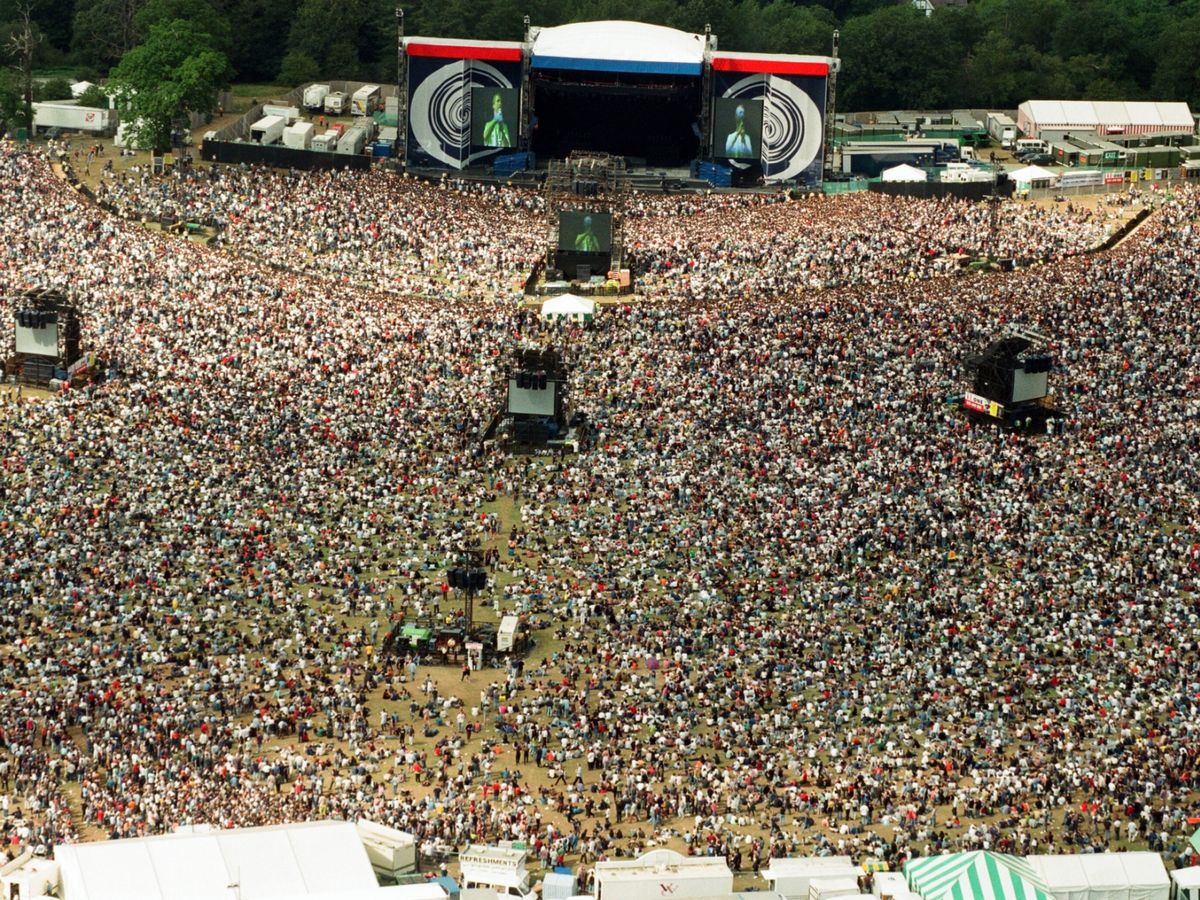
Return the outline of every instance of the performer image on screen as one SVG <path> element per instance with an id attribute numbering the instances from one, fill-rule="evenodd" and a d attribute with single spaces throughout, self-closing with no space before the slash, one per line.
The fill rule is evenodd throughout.
<path id="1" fill-rule="evenodd" d="M 739 103 L 735 111 L 735 123 L 734 130 L 728 134 L 726 141 L 726 156 L 732 158 L 745 158 L 754 156 L 753 144 L 745 126 L 745 107 Z"/>
<path id="2" fill-rule="evenodd" d="M 485 124 L 483 131 L 483 142 L 486 147 L 493 147 L 506 148 L 511 147 L 511 140 L 508 126 L 503 117 L 502 100 L 502 95 L 498 92 L 492 96 L 493 117 Z"/>
<path id="3" fill-rule="evenodd" d="M 591 216 L 585 216 L 583 222 L 583 230 L 576 236 L 574 244 L 577 251 L 588 252 L 599 252 L 600 248 L 598 240 L 592 230 L 593 221 Z"/>

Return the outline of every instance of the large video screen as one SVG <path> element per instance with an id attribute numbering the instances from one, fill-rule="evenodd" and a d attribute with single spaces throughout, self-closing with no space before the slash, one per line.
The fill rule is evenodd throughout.
<path id="1" fill-rule="evenodd" d="M 559 249 L 564 251 L 606 253 L 611 252 L 612 222 L 611 213 L 600 211 L 570 211 L 564 210 L 560 212 L 559 227 Z"/>
<path id="2" fill-rule="evenodd" d="M 713 154 L 714 158 L 757 160 L 762 156 L 763 100 L 717 98 L 714 105 Z"/>
<path id="3" fill-rule="evenodd" d="M 1019 368 L 1014 373 L 1013 393 L 1012 402 L 1021 402 L 1041 398 L 1047 395 L 1048 377 L 1046 372 L 1030 374 Z"/>
<path id="4" fill-rule="evenodd" d="M 58 356 L 58 327 L 56 323 L 50 323 L 44 327 L 38 328 L 30 328 L 19 325 L 15 328 L 16 353 L 44 356 Z"/>
<path id="5" fill-rule="evenodd" d="M 539 389 L 519 388 L 515 378 L 509 378 L 508 383 L 508 414 L 515 414 L 553 417 L 555 412 L 555 400 L 556 386 L 555 382 L 548 382 L 546 389 Z"/>
<path id="6" fill-rule="evenodd" d="M 519 94 L 517 89 L 507 88 L 490 88 L 474 87 L 471 94 L 471 142 L 474 147 L 499 148 L 510 148 L 516 146 L 519 132 Z"/>

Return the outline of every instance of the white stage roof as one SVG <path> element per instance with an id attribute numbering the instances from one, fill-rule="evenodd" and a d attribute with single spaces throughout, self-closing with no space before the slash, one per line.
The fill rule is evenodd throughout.
<path id="1" fill-rule="evenodd" d="M 706 40 L 701 36 L 658 25 L 618 20 L 567 24 L 539 29 L 533 41 L 532 66 L 542 68 L 639 73 L 697 75 L 701 74 Z"/>

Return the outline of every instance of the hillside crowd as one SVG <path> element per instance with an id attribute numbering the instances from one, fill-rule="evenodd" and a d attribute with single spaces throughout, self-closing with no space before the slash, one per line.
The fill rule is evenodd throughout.
<path id="1" fill-rule="evenodd" d="M 1183 864 L 1200 790 L 1200 469 L 1200 192 L 1161 194 L 1143 227 L 1113 250 L 1084 255 L 1113 225 L 1106 213 L 1005 206 L 997 234 L 1007 253 L 1047 261 L 1024 272 L 948 275 L 990 219 L 986 207 L 864 196 L 802 200 L 640 198 L 629 214 L 631 253 L 647 269 L 645 304 L 605 309 L 589 328 L 543 323 L 511 301 L 547 229 L 540 201 L 519 191 L 366 176 L 223 171 L 164 181 L 113 179 L 98 209 L 57 177 L 43 152 L 0 149 L 0 286 L 10 308 L 20 287 L 58 287 L 80 306 L 86 348 L 102 361 L 103 383 L 1 406 L 0 483 L 0 798 L 7 851 L 80 839 L 154 834 L 199 821 L 229 827 L 321 817 L 366 817 L 413 832 L 429 852 L 507 838 L 527 840 L 543 862 L 596 859 L 666 844 L 756 867 L 771 855 L 838 852 L 890 860 L 967 846 L 1038 852 L 1148 846 Z M 486 605 L 525 617 L 539 640 L 526 660 L 451 678 L 413 654 L 381 655 L 382 634 L 398 622 L 450 609 L 445 573 L 460 544 L 497 547 Z M 576 458 L 504 457 L 468 440 L 494 412 L 514 349 L 553 342 L 573 360 L 573 399 L 596 426 L 595 448 Z M 946 402 L 965 385 L 964 359 L 1013 323 L 1036 328 L 1055 342 L 1054 392 L 1065 417 L 1055 434 L 1011 434 L 972 424 Z M 167 214 L 222 220 L 220 246 L 206 247 L 128 221 Z"/>

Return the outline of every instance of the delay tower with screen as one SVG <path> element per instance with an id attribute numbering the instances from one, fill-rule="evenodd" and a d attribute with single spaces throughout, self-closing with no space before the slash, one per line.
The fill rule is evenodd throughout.
<path id="1" fill-rule="evenodd" d="M 512 421 L 512 438 L 519 443 L 544 444 L 565 435 L 569 419 L 568 396 L 568 370 L 560 354 L 554 349 L 523 349 L 516 353 L 514 363 L 507 376 L 506 414 Z"/>
<path id="2" fill-rule="evenodd" d="M 1042 334 L 1015 326 L 1003 337 L 994 341 L 980 354 L 968 357 L 965 364 L 972 375 L 972 389 L 963 396 L 962 406 L 968 414 L 986 418 L 1010 426 L 1039 425 L 1060 415 L 1049 402 L 1048 376 L 1055 364 L 1047 340 Z"/>
<path id="3" fill-rule="evenodd" d="M 48 386 L 56 380 L 65 381 L 68 377 L 68 369 L 74 370 L 81 357 L 80 337 L 81 329 L 77 311 L 64 295 L 52 290 L 30 289 L 6 296 L 1 301 L 12 310 L 14 353 L 3 360 L 5 371 L 25 383 Z"/>

